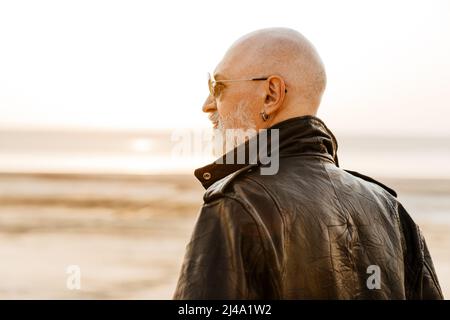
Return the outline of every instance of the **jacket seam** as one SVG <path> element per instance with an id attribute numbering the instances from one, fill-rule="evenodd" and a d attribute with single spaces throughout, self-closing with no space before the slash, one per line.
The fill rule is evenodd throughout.
<path id="1" fill-rule="evenodd" d="M 255 223 L 255 225 L 258 231 L 258 233 L 260 240 L 263 253 L 266 263 L 270 257 L 269 248 L 266 247 L 267 242 L 269 242 L 269 240 L 264 234 L 264 230 L 260 229 L 264 228 L 268 234 L 268 232 L 267 228 L 265 228 L 264 224 L 263 226 L 259 225 L 261 224 L 254 215 L 251 211 L 247 204 L 238 197 L 236 197 L 229 195 L 224 195 L 223 197 L 234 201 L 240 204 L 240 205 L 244 210 L 251 218 Z M 277 290 L 280 285 L 281 284 L 277 283 L 276 282 Z M 255 263 L 251 272 L 253 272 L 256 264 Z M 269 267 L 270 273 L 273 273 L 273 271 Z M 277 292 L 278 296 L 281 292 Z"/>
<path id="2" fill-rule="evenodd" d="M 287 246 L 288 248 L 287 242 L 288 237 L 287 224 L 286 218 L 283 213 L 280 203 L 276 197 L 261 183 L 255 179 L 251 177 L 247 176 L 246 178 L 247 178 L 255 183 L 261 187 L 271 199 L 275 204 L 281 219 L 283 226 L 283 241 L 282 245 L 284 252 L 287 252 Z M 283 261 L 281 267 L 281 272 L 282 278 L 284 278 L 286 270 L 286 262 L 283 258 Z"/>
<path id="3" fill-rule="evenodd" d="M 336 191 L 336 189 L 332 180 L 327 169 L 326 170 L 325 166 L 321 160 L 320 164 L 321 163 L 323 170 L 324 170 L 333 189 L 333 192 L 336 197 L 337 201 L 339 204 L 340 209 L 341 209 L 343 214 L 345 214 L 345 211 L 341 202 Z"/>
<path id="4" fill-rule="evenodd" d="M 326 160 L 336 165 L 335 161 L 332 158 L 321 153 L 315 152 L 304 152 L 304 153 L 285 155 L 287 154 L 280 154 L 280 159 L 284 158 L 301 157 L 307 157 L 318 158 L 321 160 Z"/>
<path id="5" fill-rule="evenodd" d="M 443 295 L 440 289 L 439 283 L 438 282 L 436 278 L 434 273 L 428 263 L 426 259 L 424 259 L 424 265 L 425 267 L 428 271 L 435 287 L 436 287 L 441 297 L 442 299 L 443 297 Z"/>

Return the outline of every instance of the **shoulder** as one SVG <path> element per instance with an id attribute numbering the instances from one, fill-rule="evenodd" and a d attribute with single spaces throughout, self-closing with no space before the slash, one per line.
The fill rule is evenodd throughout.
<path id="1" fill-rule="evenodd" d="M 201 208 L 197 221 L 194 233 L 194 239 L 203 238 L 204 234 L 209 234 L 214 237 L 221 237 L 230 241 L 235 238 L 251 240 L 246 242 L 253 243 L 253 249 L 257 243 L 263 244 L 268 240 L 265 234 L 262 230 L 261 219 L 252 201 L 247 201 L 246 196 L 234 190 L 239 174 L 243 176 L 244 172 L 237 173 L 237 172 L 218 181 L 209 187 L 204 197 L 204 202 Z"/>
<path id="2" fill-rule="evenodd" d="M 358 172 L 349 170 L 343 170 L 350 174 L 361 179 L 379 186 L 380 187 L 386 191 L 391 195 L 396 198 L 398 196 L 397 195 L 396 191 L 382 183 L 368 176 L 362 174 Z"/>
<path id="3" fill-rule="evenodd" d="M 224 197 L 228 194 L 230 194 L 231 188 L 234 183 L 241 177 L 242 177 L 256 169 L 257 164 L 251 164 L 247 166 L 240 169 L 217 181 L 209 187 L 203 195 L 203 199 L 205 203 L 209 203 L 217 199 Z"/>
<path id="4" fill-rule="evenodd" d="M 249 165 L 217 181 L 207 189 L 204 195 L 204 201 L 203 208 L 208 211 L 214 211 L 217 215 L 240 221 L 246 221 L 254 224 L 264 229 L 264 226 L 270 225 L 276 229 L 283 228 L 282 212 L 280 203 L 270 190 L 270 180 L 261 179 L 260 168 L 258 165 Z"/>
<path id="5" fill-rule="evenodd" d="M 270 221 L 276 220 L 277 223 L 269 223 L 272 225 L 281 226 L 282 222 L 281 215 L 280 203 L 270 190 L 270 183 L 264 179 L 261 179 L 260 168 L 258 165 L 249 165 L 217 181 L 207 189 L 203 197 L 204 203 L 202 208 L 217 212 L 219 215 L 233 217 L 241 220 L 245 216 L 255 223 L 260 224 L 268 223 Z M 238 217 L 235 216 L 237 212 Z"/>

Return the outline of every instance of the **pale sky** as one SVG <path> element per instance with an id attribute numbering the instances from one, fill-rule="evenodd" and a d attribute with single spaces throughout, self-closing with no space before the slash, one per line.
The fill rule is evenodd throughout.
<path id="1" fill-rule="evenodd" d="M 319 114 L 331 128 L 341 133 L 422 134 L 450 134 L 450 1 L 264 1 L 88 1 L 4 1 L 0 3 L 0 128 L 19 127 L 119 128 L 128 129 L 211 126 L 200 109 L 207 94 L 206 73 L 213 70 L 227 48 L 240 36 L 256 29 L 277 26 L 293 28 L 301 32 L 314 43 L 327 68 L 328 85 Z"/>

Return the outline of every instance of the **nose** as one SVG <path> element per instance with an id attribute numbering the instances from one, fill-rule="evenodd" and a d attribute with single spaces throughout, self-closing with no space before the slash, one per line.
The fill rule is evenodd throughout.
<path id="1" fill-rule="evenodd" d="M 202 110 L 202 111 L 206 113 L 215 112 L 217 109 L 215 101 L 215 99 L 210 95 L 209 94 L 203 105 Z"/>

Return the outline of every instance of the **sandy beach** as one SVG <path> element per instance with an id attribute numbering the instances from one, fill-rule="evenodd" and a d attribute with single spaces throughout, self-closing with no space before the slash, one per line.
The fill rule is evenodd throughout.
<path id="1" fill-rule="evenodd" d="M 0 179 L 0 270 L 0 299 L 170 299 L 176 283 L 185 248 L 202 202 L 203 189 L 192 175 L 162 175 L 140 176 L 53 174 L 1 174 Z M 450 180 L 388 180 L 382 181 L 398 190 L 400 200 L 420 226 L 427 240 L 445 296 L 450 298 Z M 78 265 L 81 272 L 81 290 L 67 289 L 67 266 Z"/>

